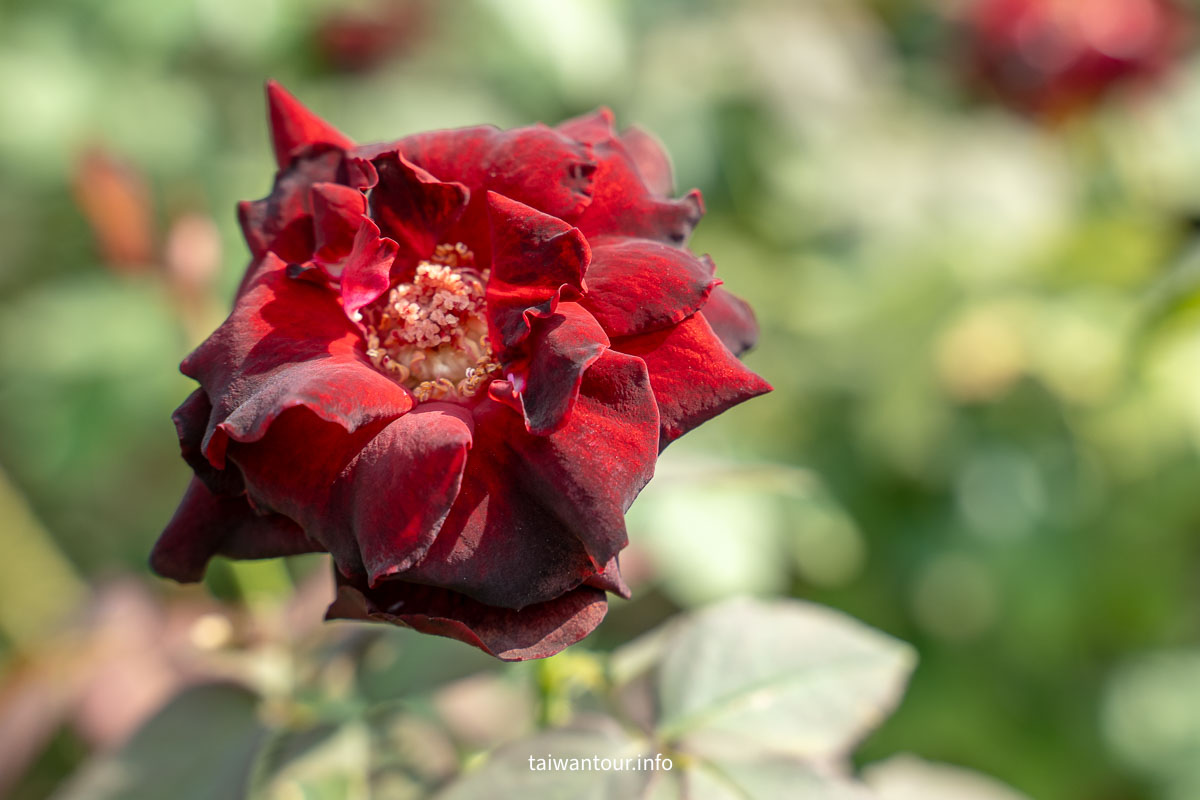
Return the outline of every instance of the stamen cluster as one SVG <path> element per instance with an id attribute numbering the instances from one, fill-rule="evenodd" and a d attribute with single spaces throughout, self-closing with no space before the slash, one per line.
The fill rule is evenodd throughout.
<path id="1" fill-rule="evenodd" d="M 412 281 L 397 284 L 383 297 L 362 311 L 362 322 L 366 329 L 367 354 L 374 366 L 414 392 L 418 401 L 466 399 L 477 394 L 500 369 L 489 347 L 485 314 L 485 289 L 488 271 L 477 271 L 474 266 L 474 255 L 463 243 L 439 245 L 430 259 L 419 263 Z"/>

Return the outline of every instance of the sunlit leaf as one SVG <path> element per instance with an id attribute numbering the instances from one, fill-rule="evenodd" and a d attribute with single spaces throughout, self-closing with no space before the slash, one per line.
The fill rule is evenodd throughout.
<path id="1" fill-rule="evenodd" d="M 532 798 L 543 800 L 611 800 L 640 797 L 654 772 L 636 769 L 640 758 L 655 757 L 648 744 L 633 738 L 611 719 L 603 717 L 586 717 L 566 728 L 555 729 L 501 748 L 490 756 L 485 764 L 456 781 L 436 796 L 436 800 L 475 800 L 486 797 L 501 800 Z M 622 769 L 607 768 L 617 763 Z"/>
<path id="2" fill-rule="evenodd" d="M 716 778 L 723 788 L 734 791 L 727 795 L 714 793 L 714 798 L 727 796 L 736 800 L 774 800 L 778 798 L 793 797 L 809 800 L 879 800 L 866 788 L 849 779 L 820 773 L 798 761 L 781 759 L 718 764 L 690 771 L 687 779 L 692 780 L 694 775 L 701 780 Z M 703 794 L 689 796 L 708 797 Z"/>
<path id="3" fill-rule="evenodd" d="M 991 778 L 963 768 L 927 762 L 914 756 L 902 755 L 870 766 L 864 772 L 864 780 L 875 792 L 878 800 L 1030 800 L 1026 796 Z"/>
<path id="4" fill-rule="evenodd" d="M 866 733 L 879 724 L 897 702 L 915 661 L 911 648 L 838 612 L 796 601 L 767 603 L 741 600 L 727 603 L 698 614 L 671 642 L 656 678 L 660 715 L 657 731 L 665 740 L 686 742 L 689 750 L 720 754 L 725 759 L 736 753 L 779 753 L 812 760 L 825 760 L 845 754 Z"/>

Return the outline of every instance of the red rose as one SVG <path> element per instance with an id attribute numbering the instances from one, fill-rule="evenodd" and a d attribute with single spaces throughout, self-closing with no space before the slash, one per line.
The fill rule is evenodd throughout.
<path id="1" fill-rule="evenodd" d="M 976 80 L 1008 104 L 1020 110 L 1055 118 L 1092 104 L 1113 88 L 1131 80 L 1152 78 L 1162 73 L 1179 52 L 1186 17 L 1167 0 L 979 0 L 969 8 L 967 21 L 972 73 Z"/>
<path id="2" fill-rule="evenodd" d="M 328 550 L 336 564 L 340 591 L 329 616 L 379 619 L 462 640 L 508 661 L 549 656 L 590 633 L 606 612 L 606 591 L 628 596 L 616 559 L 627 542 L 623 514 L 650 477 L 661 448 L 695 426 L 770 387 L 735 358 L 755 341 L 756 325 L 748 306 L 719 287 L 712 262 L 683 248 L 703 209 L 698 192 L 672 200 L 668 159 L 649 135 L 633 129 L 617 136 L 606 110 L 550 128 L 540 125 L 508 131 L 480 127 L 415 135 L 392 143 L 356 146 L 275 84 L 267 87 L 278 174 L 270 197 L 240 205 L 239 216 L 253 257 L 228 320 L 181 365 L 201 385 L 174 414 L 184 457 L 197 474 L 150 558 L 155 572 L 180 581 L 198 580 L 213 554 L 247 559 Z"/>

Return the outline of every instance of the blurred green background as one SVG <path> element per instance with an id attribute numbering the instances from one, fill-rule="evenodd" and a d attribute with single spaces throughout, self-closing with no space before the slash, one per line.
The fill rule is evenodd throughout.
<path id="1" fill-rule="evenodd" d="M 273 174 L 261 84 L 272 76 L 358 142 L 453 125 L 552 123 L 600 104 L 659 135 L 674 159 L 678 188 L 700 187 L 709 209 L 691 245 L 712 255 L 727 286 L 753 303 L 763 330 L 749 361 L 777 390 L 716 420 L 672 447 L 630 517 L 632 602 L 617 604 L 588 647 L 612 647 L 677 611 L 736 594 L 801 597 L 831 605 L 916 646 L 920 660 L 905 702 L 859 753 L 870 760 L 904 750 L 987 772 L 1038 799 L 1179 800 L 1200 796 L 1200 252 L 1200 60 L 1186 56 L 1152 89 L 1119 93 L 1067 120 L 1031 120 L 977 95 L 965 82 L 954 16 L 964 3 L 906 0 L 721 0 L 342 3 L 331 0 L 0 0 L 0 727 L 30 732 L 28 752 L 0 763 L 0 794 L 39 798 L 95 750 L 121 738 L 69 720 L 53 689 L 29 693 L 30 664 L 70 671 L 77 638 L 108 625 L 164 625 L 161 608 L 220 600 L 234 610 L 258 595 L 283 597 L 324 563 L 318 558 L 246 567 L 215 563 L 204 591 L 181 590 L 150 577 L 144 559 L 187 482 L 169 414 L 191 389 L 176 364 L 222 318 L 247 257 L 232 214 L 236 201 L 266 195 Z M 147 710 L 169 693 L 165 677 L 157 694 L 137 679 Z M 153 603 L 100 601 L 114 586 Z M 201 615 L 187 635 L 202 640 L 219 618 Z"/>

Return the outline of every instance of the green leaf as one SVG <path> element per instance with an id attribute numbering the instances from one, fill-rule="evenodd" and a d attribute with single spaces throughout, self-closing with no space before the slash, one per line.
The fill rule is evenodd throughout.
<path id="1" fill-rule="evenodd" d="M 864 735 L 878 724 L 897 702 L 916 659 L 911 648 L 840 613 L 798 601 L 761 602 L 740 599 L 701 612 L 682 628 L 667 649 L 657 675 L 658 733 L 664 741 L 685 743 L 689 752 L 714 753 L 725 759 L 774 753 L 817 761 L 843 756 Z"/>
<path id="2" fill-rule="evenodd" d="M 600 716 L 580 718 L 569 727 L 554 729 L 500 748 L 480 768 L 461 777 L 436 796 L 437 800 L 477 800 L 484 797 L 499 800 L 534 798 L 541 800 L 611 800 L 642 797 L 654 771 L 632 769 L 604 769 L 603 759 L 618 761 L 623 765 L 637 766 L 639 757 L 654 754 L 648 743 L 632 738 L 612 719 Z"/>
<path id="3" fill-rule="evenodd" d="M 252 800 L 289 800 L 302 797 L 306 800 L 369 800 L 369 782 L 370 740 L 365 724 L 353 723 L 338 725 L 334 724 L 320 725 L 308 730 L 279 732 L 262 751 L 255 768 L 255 775 L 250 795 Z"/>
<path id="4" fill-rule="evenodd" d="M 205 800 L 216 798 L 244 798 L 254 758 L 269 734 L 256 717 L 257 696 L 238 686 L 212 683 L 183 691 L 146 724 L 117 753 L 91 761 L 54 796 L 54 800 Z"/>
<path id="5" fill-rule="evenodd" d="M 728 797 L 732 800 L 774 800 L 791 797 L 807 800 L 877 800 L 874 794 L 861 785 L 836 776 L 821 774 L 812 767 L 795 760 L 783 759 L 769 759 L 729 763 L 715 763 L 701 764 L 685 773 L 684 780 L 689 789 L 688 799 L 716 800 Z"/>
<path id="6" fill-rule="evenodd" d="M 910 755 L 901 755 L 867 767 L 864 771 L 864 778 L 879 800 L 911 800 L 916 797 L 922 800 L 1030 800 L 1026 796 L 987 776 L 959 767 L 928 762 Z"/>

